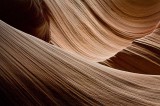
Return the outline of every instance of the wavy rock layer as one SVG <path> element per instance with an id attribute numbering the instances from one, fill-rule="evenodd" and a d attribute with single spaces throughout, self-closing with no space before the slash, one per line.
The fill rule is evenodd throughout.
<path id="1" fill-rule="evenodd" d="M 117 70 L 102 66 L 97 63 L 88 62 L 85 60 L 83 60 L 77 56 L 69 53 L 56 47 L 31 36 L 13 28 L 0 21 L 0 51 L 1 49 L 0 56 L 1 57 L 0 64 L 0 95 L 1 105 L 53 105 L 94 105 L 92 106 L 99 105 L 127 105 L 131 106 L 140 105 L 148 106 L 160 104 L 160 76 L 152 75 L 143 75 L 130 73 Z"/>
<path id="2" fill-rule="evenodd" d="M 137 0 L 125 0 L 121 1 L 113 0 L 46 0 L 46 2 L 50 8 L 53 14 L 53 21 L 51 24 L 52 38 L 52 42 L 60 47 L 65 49 L 79 54 L 84 57 L 93 61 L 102 61 L 112 56 L 129 45 L 134 39 L 140 38 L 151 33 L 152 33 L 160 19 L 160 2 L 157 0 L 150 0 L 146 1 L 142 0 L 141 1 Z"/>
<path id="3" fill-rule="evenodd" d="M 114 56 L 110 58 L 103 62 L 100 62 L 100 63 L 114 68 L 123 70 L 133 72 L 147 74 L 160 74 L 160 29 L 157 29 L 151 34 L 147 36 L 140 39 L 135 40 L 132 44 L 132 45 L 123 50 L 119 52 Z"/>
<path id="4" fill-rule="evenodd" d="M 17 29 L 9 25 L 2 21 L 0 21 L 0 105 L 5 106 L 12 105 L 26 105 L 30 106 L 41 105 L 63 105 L 80 106 L 84 105 L 101 106 L 105 105 L 110 106 L 160 106 L 160 35 L 160 24 L 157 23 L 160 21 L 160 0 L 78 0 L 44 0 L 46 4 L 50 9 L 53 15 L 50 20 L 51 36 L 51 41 L 54 45 L 50 44 Z"/>

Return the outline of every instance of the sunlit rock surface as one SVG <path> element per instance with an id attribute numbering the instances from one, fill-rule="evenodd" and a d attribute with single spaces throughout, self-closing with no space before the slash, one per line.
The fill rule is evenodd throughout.
<path id="1" fill-rule="evenodd" d="M 8 7 L 0 6 L 1 17 L 0 26 L 0 105 L 5 106 L 11 105 L 20 106 L 25 105 L 29 106 L 42 105 L 50 106 L 54 105 L 63 106 L 84 106 L 82 105 L 100 106 L 160 106 L 160 22 L 160 0 L 43 0 L 36 0 L 32 1 L 28 0 L 30 4 L 27 10 L 28 11 L 30 15 L 21 13 L 28 19 L 32 19 L 25 27 L 26 23 L 16 26 L 14 26 L 19 20 L 14 20 L 10 17 L 6 18 L 15 22 L 15 24 L 11 23 L 3 18 L 8 16 L 4 13 Z M 33 6 L 33 7 L 39 15 L 32 14 L 28 9 Z M 36 27 L 31 26 L 35 23 L 31 22 L 35 19 Z M 32 31 L 28 30 L 24 30 L 30 27 Z M 2 4 L 7 2 L 2 0 Z M 20 20 L 25 22 L 25 18 Z M 26 10 L 27 6 L 22 9 Z M 37 16 L 36 20 L 34 16 Z M 11 1 L 8 0 L 9 4 Z"/>

